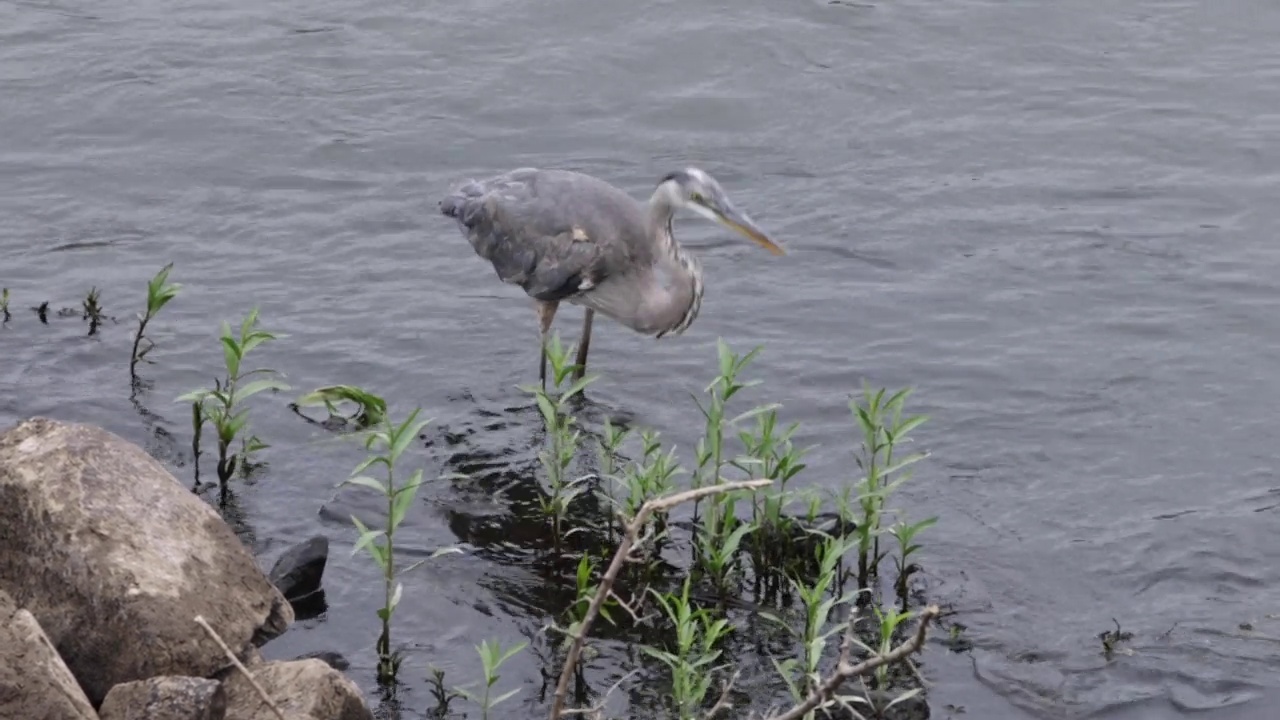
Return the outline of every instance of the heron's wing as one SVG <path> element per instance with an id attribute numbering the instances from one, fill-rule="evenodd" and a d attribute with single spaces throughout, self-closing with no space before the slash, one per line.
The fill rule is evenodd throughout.
<path id="1" fill-rule="evenodd" d="M 638 261 L 634 234 L 643 232 L 643 218 L 632 199 L 611 186 L 589 176 L 563 171 L 524 168 L 486 179 L 464 183 L 446 195 L 439 205 L 442 214 L 455 218 L 476 253 L 490 262 L 501 280 L 521 286 L 531 296 L 542 301 L 558 301 L 589 290 Z"/>

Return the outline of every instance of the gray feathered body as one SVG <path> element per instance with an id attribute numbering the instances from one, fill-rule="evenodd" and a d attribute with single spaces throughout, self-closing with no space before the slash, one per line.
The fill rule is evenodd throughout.
<path id="1" fill-rule="evenodd" d="M 641 333 L 658 336 L 682 333 L 697 318 L 703 291 L 701 265 L 675 241 L 671 231 L 673 206 L 658 192 L 646 206 L 599 178 L 571 171 L 522 168 L 489 178 L 463 183 L 442 198 L 439 211 L 455 220 L 477 254 L 491 263 L 500 280 L 522 287 L 531 298 L 550 303 L 565 301 L 590 308 Z"/>

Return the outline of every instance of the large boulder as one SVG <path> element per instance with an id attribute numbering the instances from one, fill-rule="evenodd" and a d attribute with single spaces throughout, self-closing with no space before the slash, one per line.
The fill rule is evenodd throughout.
<path id="1" fill-rule="evenodd" d="M 373 715 L 365 703 L 361 691 L 351 680 L 319 659 L 265 662 L 247 667 L 255 681 L 288 720 L 373 720 Z M 237 720 L 279 720 L 273 710 L 263 702 L 261 696 L 243 674 L 230 669 L 225 674 L 224 686 L 227 694 L 227 718 Z"/>
<path id="2" fill-rule="evenodd" d="M 73 676 L 34 616 L 26 610 L 18 608 L 11 597 L 0 589 L 0 717 L 28 720 L 97 720 L 98 716 Z"/>
<path id="3" fill-rule="evenodd" d="M 187 489 L 141 448 L 98 427 L 34 417 L 0 433 L 0 586 L 37 619 L 96 708 L 114 685 L 164 675 L 208 677 L 229 664 L 222 650 L 192 619 L 200 614 L 237 653 L 281 634 L 293 621 L 292 609 L 219 514 Z"/>
<path id="4" fill-rule="evenodd" d="M 119 684 L 111 689 L 99 709 L 100 720 L 224 720 L 226 716 L 226 695 L 219 680 L 187 677 L 165 676 Z"/>

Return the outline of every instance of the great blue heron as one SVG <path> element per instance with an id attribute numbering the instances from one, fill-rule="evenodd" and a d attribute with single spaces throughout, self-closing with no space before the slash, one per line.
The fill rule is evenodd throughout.
<path id="1" fill-rule="evenodd" d="M 545 389 L 547 337 L 560 302 L 584 306 L 584 322 L 576 359 L 575 378 L 584 374 L 594 313 L 598 312 L 640 333 L 658 338 L 684 333 L 699 313 L 704 288 L 701 263 L 674 238 L 671 221 L 680 207 L 732 228 L 776 255 L 785 254 L 746 214 L 736 209 L 716 180 L 703 170 L 691 167 L 668 174 L 659 181 L 646 206 L 602 179 L 567 170 L 521 168 L 485 179 L 465 182 L 452 189 L 438 204 L 443 215 L 454 218 L 477 254 L 491 263 L 501 281 L 520 286 L 534 300 L 541 335 L 540 380 Z"/>

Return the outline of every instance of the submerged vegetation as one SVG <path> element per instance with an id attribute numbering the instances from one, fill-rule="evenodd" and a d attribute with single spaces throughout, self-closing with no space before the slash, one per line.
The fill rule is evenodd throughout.
<path id="1" fill-rule="evenodd" d="M 145 313 L 138 315 L 138 328 L 134 336 L 129 367 L 131 379 L 137 380 L 136 368 L 138 363 L 146 358 L 147 353 L 154 348 L 154 343 L 144 337 L 148 324 L 157 316 L 161 309 L 179 293 L 181 285 L 168 283 L 167 279 L 172 267 L 172 262 L 162 268 L 148 283 Z M 144 338 L 147 344 L 143 347 Z"/>
<path id="2" fill-rule="evenodd" d="M 655 698 L 657 715 L 685 720 L 740 715 L 726 712 L 742 704 L 769 720 L 812 720 L 840 705 L 850 717 L 888 717 L 923 690 L 912 656 L 921 650 L 927 629 L 940 613 L 936 606 L 919 607 L 911 586 L 926 532 L 937 518 L 910 520 L 895 501 L 923 454 L 906 451 L 926 417 L 906 413 L 910 391 L 865 388 L 849 402 L 855 447 L 851 477 L 810 481 L 804 459 L 814 449 L 797 444 L 802 425 L 784 420 L 780 403 L 741 404 L 759 383 L 747 377 L 761 348 L 740 355 L 719 341 L 715 376 L 692 401 L 703 429 L 688 466 L 656 430 L 585 421 L 586 390 L 597 377 L 575 379 L 574 351 L 553 334 L 547 348 L 552 387 L 522 386 L 536 409 L 543 439 L 535 477 L 525 478 L 521 493 L 536 492 L 536 502 L 511 510 L 543 528 L 532 562 L 565 601 L 528 640 L 506 648 L 487 638 L 476 647 L 484 675 L 476 682 L 449 686 L 444 671 L 429 663 L 429 684 L 442 718 L 456 699 L 470 701 L 484 719 L 519 690 L 500 689 L 500 666 L 524 650 L 540 651 L 550 720 L 576 715 L 604 718 L 604 706 L 614 691 Z M 397 421 L 386 400 L 370 389 L 333 383 L 299 395 L 288 407 L 304 417 L 301 408 L 324 408 L 329 417 L 319 425 L 362 442 L 367 455 L 339 485 L 361 486 L 384 499 L 377 521 L 353 517 L 352 553 L 365 552 L 376 569 L 381 593 L 376 644 L 377 680 L 389 693 L 402 681 L 404 655 L 393 640 L 393 620 L 404 594 L 403 574 L 457 547 L 446 547 L 407 565 L 397 555 L 397 532 L 418 504 L 425 471 L 406 469 L 427 423 L 418 407 Z M 218 338 L 223 364 L 212 386 L 184 393 L 175 402 L 190 404 L 197 490 L 203 428 L 215 431 L 222 503 L 232 477 L 251 474 L 256 454 L 271 447 L 251 430 L 249 399 L 265 391 L 289 390 L 279 372 L 246 364 L 250 351 L 284 336 L 262 329 L 254 308 L 235 331 L 224 321 Z M 139 314 L 130 357 L 130 376 L 154 346 L 145 331 L 182 287 L 168 282 L 169 264 L 148 282 L 146 312 Z M 630 654 L 631 671 L 605 689 L 590 664 L 605 651 L 595 631 L 601 619 L 611 640 L 620 637 L 641 652 Z M 96 330 L 102 311 L 96 287 L 84 300 L 82 312 Z M 0 314 L 8 322 L 8 290 L 0 294 Z M 758 653 L 764 663 L 742 663 L 742 652 Z M 468 482 L 467 476 L 447 473 L 439 481 Z M 772 702 L 761 690 L 762 682 L 775 689 Z M 46 322 L 48 302 L 37 311 Z"/>
<path id="3" fill-rule="evenodd" d="M 403 593 L 403 586 L 397 578 L 426 561 L 422 560 L 403 568 L 397 566 L 394 549 L 394 534 L 411 507 L 418 489 L 423 482 L 423 470 L 416 470 L 406 482 L 397 485 L 395 480 L 396 462 L 430 421 L 417 419 L 421 409 L 414 409 L 403 422 L 396 424 L 383 415 L 377 425 L 365 434 L 365 447 L 371 454 L 353 470 L 351 477 L 342 483 L 363 486 L 375 490 L 385 498 L 387 504 L 384 527 L 371 529 L 353 515 L 351 519 L 360 534 L 353 548 L 353 553 L 365 548 L 383 574 L 384 605 L 376 611 L 383 627 L 377 643 L 379 683 L 390 683 L 396 679 L 402 657 L 391 648 L 391 619 Z M 382 465 L 385 472 L 385 481 L 361 474 L 375 465 Z M 456 547 L 438 549 L 431 558 L 450 552 L 461 552 Z M 378 405 L 385 407 L 385 402 L 379 399 Z"/>
<path id="4" fill-rule="evenodd" d="M 246 370 L 243 365 L 247 353 L 263 343 L 281 337 L 258 327 L 258 311 L 254 308 L 244 319 L 239 328 L 239 337 L 233 336 L 230 324 L 223 322 L 220 336 L 226 375 L 214 379 L 214 387 L 195 390 L 179 396 L 175 402 L 191 403 L 193 422 L 193 451 L 198 464 L 200 439 L 205 422 L 213 427 L 217 441 L 218 460 L 217 469 L 220 489 L 225 497 L 229 481 L 238 469 L 246 477 L 253 469 L 252 454 L 270 446 L 250 431 L 248 409 L 244 404 L 248 398 L 266 390 L 286 390 L 290 387 L 276 377 L 280 374 L 269 368 Z M 238 438 L 240 442 L 238 451 L 232 448 Z M 260 374 L 267 377 L 247 379 Z"/>

